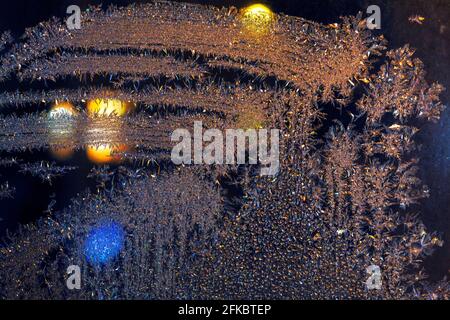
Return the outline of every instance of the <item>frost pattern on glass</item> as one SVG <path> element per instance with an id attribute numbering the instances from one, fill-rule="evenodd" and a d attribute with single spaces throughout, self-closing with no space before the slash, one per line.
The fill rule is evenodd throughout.
<path id="1" fill-rule="evenodd" d="M 414 136 L 418 129 L 411 120 L 437 120 L 443 108 L 438 99 L 442 86 L 425 82 L 423 66 L 408 46 L 386 52 L 384 38 L 371 36 L 362 17 L 344 18 L 342 23 L 327 26 L 294 17 L 276 14 L 265 32 L 249 32 L 238 9 L 157 2 L 103 11 L 96 7 L 82 13 L 83 28 L 69 31 L 60 20 L 47 21 L 27 30 L 23 39 L 14 42 L 8 34 L 1 35 L 0 82 L 33 83 L 33 89 L 0 92 L 0 109 L 22 111 L 38 105 L 35 111 L 3 115 L 0 119 L 0 151 L 5 154 L 29 150 L 102 147 L 106 144 L 131 147 L 115 149 L 126 162 L 118 168 L 96 167 L 89 175 L 97 178 L 99 187 L 75 198 L 69 207 L 28 226 L 8 238 L 0 253 L 0 298 L 159 299 L 219 298 L 223 299 L 416 298 L 449 299 L 449 282 L 428 283 L 420 261 L 442 242 L 436 234 L 427 230 L 418 217 L 407 214 L 407 208 L 428 194 L 417 178 Z M 170 134 L 176 128 L 192 128 L 194 121 L 202 121 L 205 127 L 222 129 L 261 127 L 281 129 L 280 172 L 276 177 L 259 177 L 254 167 L 210 166 L 189 168 L 163 165 L 171 151 Z M 114 221 L 124 229 L 124 244 L 117 256 L 100 267 L 86 262 L 84 239 L 101 221 Z M 124 115 L 91 116 L 82 106 L 91 99 L 113 99 L 136 104 L 135 110 Z M 67 120 L 49 122 L 48 104 L 58 101 L 72 102 L 76 109 L 68 131 Z M 22 171 L 45 177 L 74 169 L 51 164 L 14 162 Z M 68 291 L 63 278 L 68 265 L 82 266 L 83 289 Z M 352 106 L 349 124 L 335 122 L 327 127 L 325 119 L 331 109 Z M 383 284 L 380 290 L 366 290 L 367 266 L 380 266 Z M 0 197 L 8 194 L 10 186 L 6 182 L 0 186 Z M 155 163 L 164 168 L 155 174 L 146 167 Z M 376 59 L 383 59 L 379 70 L 370 68 Z M 232 195 L 231 188 L 241 188 L 242 196 Z M 384 115 L 394 119 L 387 125 L 382 120 Z M 78 83 L 66 88 L 66 81 Z"/>

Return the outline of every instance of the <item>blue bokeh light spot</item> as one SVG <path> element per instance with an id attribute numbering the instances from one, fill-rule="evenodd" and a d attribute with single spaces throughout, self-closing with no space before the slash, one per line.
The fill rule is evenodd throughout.
<path id="1" fill-rule="evenodd" d="M 124 232 L 122 226 L 115 222 L 108 222 L 92 229 L 87 236 L 84 246 L 84 251 L 87 261 L 92 264 L 98 265 L 102 265 L 107 263 L 114 259 L 120 252 L 123 246 L 124 240 Z"/>

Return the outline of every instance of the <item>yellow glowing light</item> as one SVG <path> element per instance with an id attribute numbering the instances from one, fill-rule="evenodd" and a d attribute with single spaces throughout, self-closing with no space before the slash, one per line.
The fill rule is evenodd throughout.
<path id="1" fill-rule="evenodd" d="M 99 164 L 114 163 L 119 163 L 121 160 L 121 156 L 116 153 L 125 152 L 128 148 L 124 145 L 117 145 L 113 146 L 109 144 L 101 144 L 103 145 L 96 146 L 88 145 L 86 149 L 86 153 L 89 160 L 95 163 Z"/>
<path id="2" fill-rule="evenodd" d="M 257 34 L 266 33 L 269 31 L 275 19 L 275 15 L 267 6 L 260 4 L 255 4 L 247 7 L 242 10 L 241 20 L 244 26 L 247 30 Z"/>
<path id="3" fill-rule="evenodd" d="M 87 112 L 89 116 L 93 117 L 114 115 L 118 117 L 124 116 L 131 109 L 132 105 L 131 103 L 122 101 L 118 99 L 114 99 L 106 98 L 108 99 L 98 98 L 99 99 L 89 100 L 87 104 Z M 86 154 L 88 159 L 92 162 L 99 164 L 114 163 L 118 163 L 122 160 L 120 153 L 128 150 L 127 146 L 122 144 L 120 145 L 114 145 L 107 143 L 100 145 L 86 145 Z M 115 125 L 120 125 L 120 123 L 116 123 Z M 94 130 L 96 128 L 90 128 Z"/>
<path id="4" fill-rule="evenodd" d="M 272 15 L 272 11 L 266 6 L 261 4 L 255 4 L 253 5 L 248 6 L 250 7 L 245 8 L 245 12 L 246 10 L 247 14 L 256 15 L 261 15 L 265 18 L 271 15 Z"/>
<path id="5" fill-rule="evenodd" d="M 122 116 L 126 114 L 128 110 L 128 103 L 122 101 L 117 99 L 97 99 L 93 100 L 89 100 L 87 104 L 87 110 L 89 115 L 92 116 L 96 115 L 99 116 L 109 116 L 111 115 Z"/>
<path id="6" fill-rule="evenodd" d="M 72 156 L 74 152 L 74 147 L 57 147 L 56 144 L 64 145 L 66 142 L 70 141 L 71 137 L 74 132 L 74 125 L 72 120 L 77 114 L 75 107 L 69 102 L 63 102 L 59 103 L 57 101 L 51 109 L 48 115 L 49 121 L 49 136 L 51 143 L 55 144 L 55 146 L 51 146 L 50 149 L 52 156 L 59 160 L 66 160 Z"/>

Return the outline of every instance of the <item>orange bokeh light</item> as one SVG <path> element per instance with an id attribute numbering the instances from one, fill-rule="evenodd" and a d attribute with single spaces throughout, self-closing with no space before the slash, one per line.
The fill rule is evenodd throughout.
<path id="1" fill-rule="evenodd" d="M 61 140 L 62 142 L 70 140 L 70 136 L 73 132 L 72 122 L 70 124 L 70 118 L 77 116 L 78 113 L 75 107 L 69 102 L 56 102 L 54 106 L 51 109 L 48 116 L 49 120 L 49 128 L 50 136 L 51 140 Z M 74 147 L 56 147 L 52 146 L 54 147 L 50 147 L 50 151 L 53 157 L 59 160 L 67 160 L 73 155 L 74 151 Z M 69 121 L 64 128 L 66 129 L 61 130 L 56 126 L 54 121 Z"/>
<path id="2" fill-rule="evenodd" d="M 49 115 L 50 119 L 53 119 L 59 116 L 74 116 L 78 113 L 77 112 L 74 106 L 69 102 L 56 102 L 54 106 L 50 109 Z"/>
<path id="3" fill-rule="evenodd" d="M 126 145 L 119 145 L 101 144 L 103 145 L 96 146 L 88 145 L 86 149 L 86 153 L 89 160 L 97 164 L 120 163 L 122 157 L 118 153 L 127 151 L 128 149 Z"/>
<path id="4" fill-rule="evenodd" d="M 102 117 L 113 116 L 122 117 L 128 113 L 131 109 L 132 104 L 128 102 L 125 102 L 118 99 L 106 98 L 98 98 L 87 101 L 87 112 L 90 117 Z M 86 145 L 86 154 L 88 159 L 95 164 L 120 163 L 122 159 L 120 153 L 128 150 L 128 148 L 125 144 L 116 145 L 106 143 L 99 145 Z"/>
<path id="5" fill-rule="evenodd" d="M 117 99 L 104 99 L 98 98 L 100 99 L 89 100 L 87 104 L 87 109 L 88 115 L 93 116 L 107 116 L 114 115 L 119 117 L 125 115 L 129 110 L 130 104 Z"/>
<path id="6" fill-rule="evenodd" d="M 59 160 L 66 160 L 70 158 L 72 156 L 74 152 L 74 148 L 68 147 L 66 148 L 51 148 L 50 151 L 53 157 Z"/>

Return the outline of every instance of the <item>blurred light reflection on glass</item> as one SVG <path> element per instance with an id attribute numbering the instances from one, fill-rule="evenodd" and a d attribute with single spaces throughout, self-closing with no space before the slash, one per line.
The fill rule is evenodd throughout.
<path id="1" fill-rule="evenodd" d="M 102 144 L 97 146 L 89 145 L 86 148 L 86 154 L 89 160 L 97 164 L 103 164 L 112 163 L 112 164 L 121 162 L 121 158 L 120 153 L 128 150 L 127 146 L 123 144 L 117 145 L 106 144 Z"/>
<path id="2" fill-rule="evenodd" d="M 87 104 L 87 109 L 88 115 L 92 116 L 96 115 L 97 116 L 109 116 L 114 115 L 119 116 L 124 116 L 129 110 L 129 103 L 116 99 L 95 99 L 93 100 L 89 100 Z"/>
<path id="3" fill-rule="evenodd" d="M 53 157 L 59 160 L 67 160 L 74 154 L 74 147 L 67 147 L 73 137 L 76 128 L 75 119 L 78 113 L 75 107 L 69 102 L 56 102 L 49 112 L 48 115 L 49 141 L 51 145 L 50 150 Z"/>
<path id="4" fill-rule="evenodd" d="M 254 4 L 242 9 L 241 14 L 241 22 L 246 30 L 251 34 L 249 35 L 259 36 L 267 34 L 271 29 L 275 21 L 275 16 L 271 10 L 267 6 L 260 4 Z"/>
<path id="5" fill-rule="evenodd" d="M 92 100 L 89 100 L 87 104 L 87 112 L 89 116 L 94 117 L 113 116 L 122 117 L 128 113 L 131 109 L 132 105 L 131 103 L 122 101 L 118 99 L 96 99 Z M 109 163 L 114 164 L 120 163 L 122 159 L 120 153 L 127 151 L 128 147 L 123 144 L 103 143 L 99 145 L 86 145 L 86 155 L 91 162 L 98 164 L 105 164 Z M 112 121 L 111 126 L 119 126 L 116 131 L 120 133 L 121 129 L 120 127 L 121 123 L 113 122 Z M 112 141 L 117 137 L 110 137 Z M 90 130 L 95 130 L 95 128 L 91 128 Z M 103 134 L 103 131 L 98 134 Z"/>

